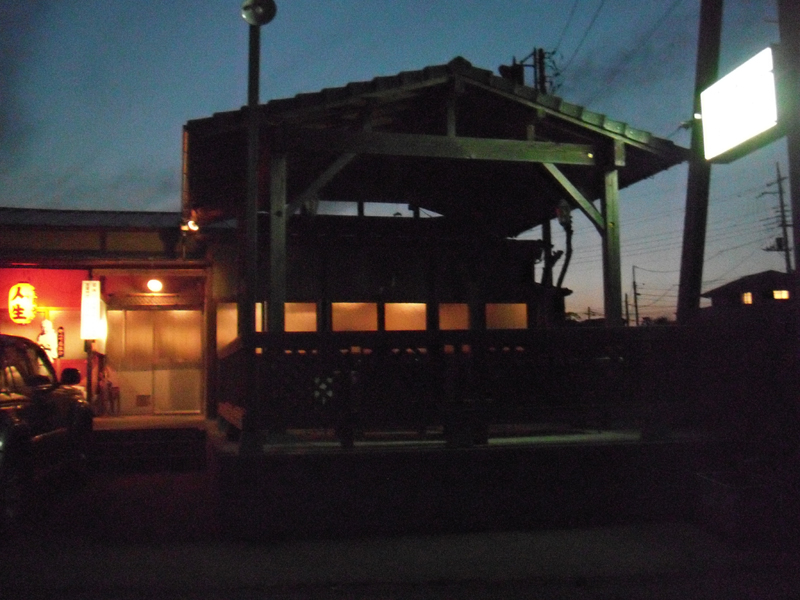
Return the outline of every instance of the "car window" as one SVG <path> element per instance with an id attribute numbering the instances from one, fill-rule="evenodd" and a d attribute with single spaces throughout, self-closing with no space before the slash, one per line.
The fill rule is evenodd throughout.
<path id="1" fill-rule="evenodd" d="M 16 366 L 5 363 L 4 355 L 0 355 L 0 392 L 5 393 L 15 392 L 19 389 L 18 385 L 24 385 L 24 381 Z"/>
<path id="2" fill-rule="evenodd" d="M 56 380 L 52 368 L 34 344 L 28 345 L 20 342 L 4 346 L 2 357 L 2 361 L 4 385 L 11 391 L 22 394 L 30 395 L 31 391 L 29 383 L 35 376 L 44 376 L 53 384 Z"/>
<path id="3" fill-rule="evenodd" d="M 49 362 L 44 358 L 43 353 L 40 349 L 34 346 L 27 346 L 27 356 L 31 370 L 30 374 L 33 376 L 40 376 L 47 377 L 53 384 L 56 380 L 55 375 Z"/>
<path id="4" fill-rule="evenodd" d="M 4 369 L 8 385 L 8 389 L 13 392 L 21 393 L 25 393 L 26 387 L 24 378 L 18 369 L 15 366 L 11 365 Z"/>
<path id="5" fill-rule="evenodd" d="M 27 361 L 25 355 L 20 353 L 17 348 L 10 346 L 6 346 L 0 358 L 0 365 L 2 368 L 2 381 L 0 381 L 2 389 L 9 392 L 22 393 L 27 393 L 27 388 L 25 384 L 25 379 L 28 372 L 27 365 Z"/>

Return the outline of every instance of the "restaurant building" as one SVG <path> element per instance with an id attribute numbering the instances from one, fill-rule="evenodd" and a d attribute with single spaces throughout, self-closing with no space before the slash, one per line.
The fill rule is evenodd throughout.
<path id="1" fill-rule="evenodd" d="M 531 401 L 531 394 L 556 394 L 554 354 L 571 345 L 546 333 L 563 326 L 574 213 L 594 224 L 603 265 L 606 324 L 614 328 L 622 325 L 618 191 L 686 160 L 687 152 L 671 142 L 455 59 L 447 64 L 266 103 L 258 108 L 258 198 L 254 214 L 247 213 L 247 129 L 246 108 L 187 122 L 184 128 L 183 192 L 181 213 L 94 212 L 0 209 L 0 285 L 12 296 L 22 283 L 35 287 L 36 307 L 32 320 L 15 323 L 11 309 L 0 316 L 0 331 L 36 339 L 46 319 L 59 334 L 58 366 L 78 366 L 96 391 L 101 372 L 118 395 L 121 415 L 193 413 L 222 417 L 238 430 L 257 431 L 323 424 L 327 397 L 360 394 L 360 419 L 378 424 L 424 422 L 431 413 L 419 399 L 514 398 L 517 405 Z M 581 345 L 587 364 L 608 353 L 607 343 L 598 339 Z M 95 312 L 107 334 L 80 333 Z M 100 281 L 99 305 L 87 301 L 88 281 Z M 565 248 L 554 247 L 552 226 L 564 228 Z M 255 315 L 252 327 L 243 325 L 239 315 Z"/>
<path id="2" fill-rule="evenodd" d="M 181 238 L 179 214 L 91 211 L 36 210 L 0 208 L 0 285 L 9 302 L 0 315 L 0 333 L 18 335 L 36 340 L 50 324 L 56 336 L 56 350 L 51 355 L 58 372 L 67 367 L 79 368 L 90 389 L 98 415 L 113 411 L 123 415 L 164 414 L 199 414 L 206 411 L 206 327 L 205 310 L 208 263 L 204 258 L 188 258 L 189 251 Z M 22 316 L 13 299 L 21 288 L 30 291 L 31 311 Z M 111 389 L 102 391 L 110 397 L 100 397 L 102 378 L 109 382 L 114 394 L 114 406 L 110 401 Z M 97 282 L 96 297 L 91 299 L 86 282 Z"/>

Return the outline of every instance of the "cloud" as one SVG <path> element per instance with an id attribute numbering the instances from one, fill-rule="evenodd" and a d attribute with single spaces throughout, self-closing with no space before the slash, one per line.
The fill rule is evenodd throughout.
<path id="1" fill-rule="evenodd" d="M 158 167 L 133 167 L 100 179 L 82 176 L 70 185 L 64 187 L 51 185 L 37 200 L 37 206 L 55 209 L 158 211 L 172 211 L 176 212 L 180 210 L 180 174 L 177 170 Z"/>
<path id="2" fill-rule="evenodd" d="M 643 88 L 653 87 L 675 77 L 693 73 L 697 34 L 697 13 L 684 11 L 665 14 L 651 27 L 636 36 L 622 37 L 630 41 L 626 45 L 617 47 L 596 48 L 591 52 L 584 52 L 577 63 L 565 74 L 568 78 L 564 87 L 578 92 L 579 103 L 590 106 L 601 103 L 610 98 L 634 92 L 640 93 Z"/>
<path id="3" fill-rule="evenodd" d="M 19 96 L 19 79 L 28 51 L 37 16 L 46 3 L 34 1 L 26 3 L 5 3 L 0 6 L 0 173 L 10 170 L 16 161 L 22 149 L 32 134 L 32 126 L 26 116 L 22 102 Z"/>

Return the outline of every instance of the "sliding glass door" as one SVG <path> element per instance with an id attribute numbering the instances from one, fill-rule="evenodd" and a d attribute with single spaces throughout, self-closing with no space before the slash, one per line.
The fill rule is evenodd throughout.
<path id="1" fill-rule="evenodd" d="M 109 328 L 106 361 L 112 386 L 119 387 L 120 399 L 120 413 L 124 415 L 200 413 L 203 405 L 202 310 L 113 310 L 108 313 Z"/>

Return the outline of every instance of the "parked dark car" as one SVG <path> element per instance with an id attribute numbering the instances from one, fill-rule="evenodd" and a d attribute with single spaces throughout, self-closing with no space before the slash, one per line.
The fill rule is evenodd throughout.
<path id="1" fill-rule="evenodd" d="M 92 430 L 93 416 L 83 388 L 79 387 L 80 375 L 76 369 L 64 369 L 61 382 L 57 377 L 53 366 L 46 354 L 37 344 L 25 338 L 0 334 L 0 529 L 8 528 L 18 516 L 24 505 L 24 494 L 29 483 L 36 477 L 62 467 L 74 468 L 80 476 L 85 468 Z"/>

